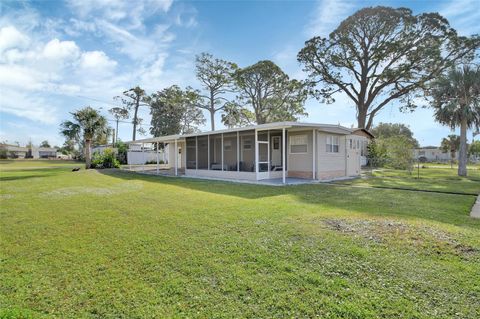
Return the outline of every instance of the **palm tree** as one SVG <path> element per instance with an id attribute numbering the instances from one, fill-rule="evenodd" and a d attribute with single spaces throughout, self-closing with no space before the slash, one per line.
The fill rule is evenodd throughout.
<path id="1" fill-rule="evenodd" d="M 458 176 L 467 176 L 467 129 L 475 128 L 480 129 L 480 68 L 466 65 L 462 68 L 455 68 L 434 82 L 432 87 L 431 94 L 433 98 L 431 105 L 434 109 L 434 115 L 436 120 L 440 123 L 449 126 L 453 131 L 456 127 L 460 127 L 460 140 L 459 155 Z"/>
<path id="2" fill-rule="evenodd" d="M 445 153 L 450 152 L 450 158 L 451 168 L 453 168 L 454 158 L 455 160 L 457 150 L 459 149 L 460 142 L 460 138 L 458 135 L 452 134 L 447 136 L 449 137 L 448 138 L 444 138 L 442 139 L 440 149 Z"/>
<path id="3" fill-rule="evenodd" d="M 107 135 L 109 131 L 107 123 L 107 119 L 96 110 L 89 106 L 71 113 L 73 117 L 73 121 L 65 121 L 61 123 L 61 134 L 65 136 L 68 140 L 73 140 L 77 142 L 83 141 L 84 145 L 84 152 L 87 170 L 91 165 L 91 154 L 90 150 L 92 141 L 99 137 Z"/>

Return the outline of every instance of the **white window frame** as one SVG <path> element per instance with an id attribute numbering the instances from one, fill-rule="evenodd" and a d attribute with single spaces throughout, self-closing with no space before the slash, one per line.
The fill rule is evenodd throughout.
<path id="1" fill-rule="evenodd" d="M 289 154 L 308 154 L 308 135 L 306 134 L 302 134 L 300 135 L 290 135 L 289 138 Z M 292 146 L 297 146 L 299 145 L 305 145 L 306 147 L 306 151 L 304 152 L 292 152 Z M 305 139 L 305 143 L 298 144 L 294 144 L 294 140 L 297 139 L 301 139 L 303 138 Z"/>
<path id="2" fill-rule="evenodd" d="M 329 153 L 340 153 L 340 140 L 339 136 L 332 135 L 328 135 L 326 138 L 326 152 Z M 334 151 L 334 146 L 337 146 L 337 151 Z"/>

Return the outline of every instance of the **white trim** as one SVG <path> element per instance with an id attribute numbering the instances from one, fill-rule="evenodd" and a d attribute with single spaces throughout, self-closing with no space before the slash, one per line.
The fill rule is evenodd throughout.
<path id="1" fill-rule="evenodd" d="M 237 131 L 237 137 L 236 135 L 237 139 L 237 172 L 241 171 L 240 170 L 240 144 L 239 146 L 240 141 L 238 140 L 240 140 L 239 135 L 239 131 Z"/>
<path id="2" fill-rule="evenodd" d="M 157 150 L 156 154 L 157 152 L 156 157 L 157 161 L 156 172 L 158 176 L 159 172 L 159 142 L 157 141 L 156 145 Z"/>
<path id="3" fill-rule="evenodd" d="M 177 139 L 175 139 L 175 157 L 174 155 L 175 163 L 174 168 L 175 172 L 175 176 L 178 176 L 178 148 Z"/>
<path id="4" fill-rule="evenodd" d="M 258 152 L 258 137 L 257 130 L 255 130 L 254 138 L 255 142 L 254 148 L 255 152 L 255 168 L 256 178 L 258 181 L 258 171 L 259 173 L 258 166 L 259 155 Z"/>
<path id="5" fill-rule="evenodd" d="M 312 169 L 312 179 L 316 179 L 316 131 L 314 128 L 312 131 Z"/>
<path id="6" fill-rule="evenodd" d="M 222 171 L 224 171 L 224 135 L 225 134 L 221 133 L 221 159 Z"/>

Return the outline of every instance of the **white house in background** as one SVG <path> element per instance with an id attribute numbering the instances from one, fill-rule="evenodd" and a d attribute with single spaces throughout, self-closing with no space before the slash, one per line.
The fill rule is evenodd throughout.
<path id="1" fill-rule="evenodd" d="M 9 158 L 31 158 L 35 159 L 48 158 L 57 158 L 57 148 L 37 147 L 23 147 L 15 145 L 5 144 L 0 144 L 0 149 L 6 151 L 6 156 Z"/>
<path id="2" fill-rule="evenodd" d="M 426 162 L 447 162 L 451 161 L 451 156 L 450 152 L 444 152 L 438 147 L 430 146 L 426 146 L 428 147 L 423 147 L 414 149 L 414 158 L 422 160 Z M 455 154 L 454 160 L 458 159 L 457 158 L 457 154 Z"/>
<path id="3" fill-rule="evenodd" d="M 292 177 L 305 179 L 324 180 L 359 176 L 361 169 L 361 159 L 362 147 L 372 136 L 367 130 L 351 129 L 338 125 L 290 122 L 277 122 L 247 127 L 237 128 L 191 134 L 164 136 L 128 142 L 132 151 L 145 155 L 148 151 L 148 145 L 157 144 L 157 149 L 163 145 L 166 150 L 166 169 L 172 169 L 174 175 L 182 175 L 195 177 L 216 178 L 228 180 L 251 180 L 280 179 L 286 184 L 286 179 Z"/>

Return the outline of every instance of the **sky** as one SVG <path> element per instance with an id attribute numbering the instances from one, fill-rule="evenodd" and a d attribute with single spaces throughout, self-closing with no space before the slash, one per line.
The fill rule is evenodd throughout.
<path id="1" fill-rule="evenodd" d="M 380 5 L 411 8 L 415 14 L 426 12 L 438 12 L 448 19 L 451 25 L 462 35 L 480 34 L 480 0 L 355 1 L 337 0 L 302 1 L 187 1 L 161 0 L 132 1 L 116 0 L 15 1 L 1 0 L 0 5 L 0 141 L 26 143 L 31 140 L 35 145 L 46 139 L 52 145 L 62 145 L 64 140 L 59 133 L 59 123 L 70 118 L 70 112 L 89 105 L 100 110 L 111 121 L 107 110 L 119 104 L 113 98 L 129 88 L 139 85 L 150 94 L 171 85 L 201 87 L 195 78 L 194 65 L 195 55 L 206 52 L 244 67 L 261 60 L 271 60 L 279 65 L 291 78 L 304 79 L 306 75 L 296 60 L 296 56 L 306 40 L 314 36 L 327 36 L 342 20 L 363 7 Z M 376 117 L 375 122 L 403 123 L 409 126 L 421 145 L 439 145 L 441 138 L 451 133 L 450 129 L 435 122 L 430 108 L 420 108 L 412 113 L 401 113 L 395 103 L 387 107 Z M 300 119 L 304 122 L 339 124 L 350 127 L 356 123 L 354 104 L 343 95 L 338 95 L 334 104 L 323 104 L 312 98 L 306 102 L 307 117 Z M 120 123 L 119 136 L 124 141 L 131 140 L 132 127 L 131 123 Z M 144 120 L 144 128 L 148 131 L 150 119 L 148 107 L 142 107 L 139 114 Z M 222 128 L 218 113 L 216 123 L 218 128 Z M 209 130 L 210 124 L 208 120 L 202 130 Z"/>

